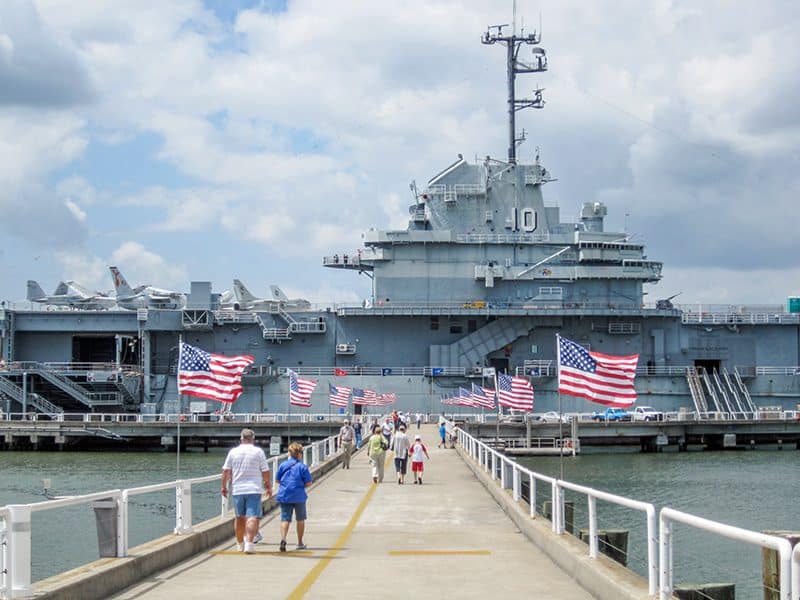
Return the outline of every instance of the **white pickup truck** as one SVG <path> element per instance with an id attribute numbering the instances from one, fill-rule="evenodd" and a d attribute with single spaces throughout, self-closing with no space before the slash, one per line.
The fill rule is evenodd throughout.
<path id="1" fill-rule="evenodd" d="M 639 406 L 634 408 L 631 413 L 633 421 L 662 421 L 664 418 L 664 413 L 648 406 Z"/>

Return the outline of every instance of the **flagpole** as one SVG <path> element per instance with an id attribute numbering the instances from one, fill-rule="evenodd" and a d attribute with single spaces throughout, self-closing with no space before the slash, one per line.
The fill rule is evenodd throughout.
<path id="1" fill-rule="evenodd" d="M 559 422 L 559 436 L 561 441 L 561 445 L 559 455 L 560 479 L 564 481 L 564 464 L 563 455 L 564 451 L 563 438 L 563 423 L 562 400 L 562 396 L 560 392 L 560 367 L 561 363 L 560 356 L 560 335 L 556 334 L 557 349 L 558 387 L 558 400 Z"/>
<path id="2" fill-rule="evenodd" d="M 291 392 L 291 385 L 290 383 L 287 390 L 288 394 L 287 398 L 288 400 L 287 423 L 287 449 L 289 444 L 291 444 L 291 400 L 290 396 Z M 288 371 L 287 374 L 288 377 Z"/>
<path id="3" fill-rule="evenodd" d="M 179 407 L 177 418 L 177 434 L 176 457 L 176 480 L 180 480 L 180 457 L 181 435 L 181 427 L 180 429 L 182 410 L 182 395 L 179 391 L 178 400 Z M 179 334 L 179 352 L 178 367 L 176 377 L 180 379 L 180 369 L 183 339 L 182 334 Z"/>
<path id="4" fill-rule="evenodd" d="M 500 417 L 502 413 L 501 406 L 499 402 L 498 386 L 497 377 L 497 368 L 495 367 L 494 375 L 493 376 L 494 380 L 495 396 L 495 401 L 497 402 L 497 406 L 498 412 L 496 422 L 496 444 L 499 444 L 500 424 Z"/>

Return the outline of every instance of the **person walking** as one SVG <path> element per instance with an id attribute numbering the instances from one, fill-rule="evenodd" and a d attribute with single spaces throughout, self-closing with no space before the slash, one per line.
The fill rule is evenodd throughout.
<path id="1" fill-rule="evenodd" d="M 286 552 L 286 540 L 292 519 L 293 513 L 296 520 L 297 550 L 307 549 L 304 540 L 305 522 L 307 518 L 307 511 L 306 507 L 307 497 L 306 488 L 312 484 L 313 480 L 308 468 L 302 461 L 303 447 L 299 442 L 294 442 L 289 445 L 289 459 L 279 466 L 276 476 L 276 481 L 280 486 L 276 498 L 281 507 L 280 542 L 280 552 Z"/>
<path id="2" fill-rule="evenodd" d="M 417 412 L 415 416 L 416 418 L 416 425 L 418 430 L 420 429 L 421 425 L 422 418 L 422 414 L 419 412 Z"/>
<path id="3" fill-rule="evenodd" d="M 355 435 L 355 441 L 356 449 L 360 449 L 362 441 L 362 430 L 363 426 L 359 418 L 354 422 L 353 427 Z"/>
<path id="4" fill-rule="evenodd" d="M 403 485 L 407 469 L 407 464 L 409 449 L 411 444 L 406 433 L 406 426 L 401 424 L 394 436 L 391 443 L 391 448 L 394 453 L 394 462 L 399 484 Z"/>
<path id="5" fill-rule="evenodd" d="M 255 544 L 259 535 L 259 525 L 262 514 L 262 491 L 266 489 L 268 497 L 272 497 L 272 484 L 267 459 L 262 449 L 254 445 L 255 436 L 253 430 L 246 428 L 240 432 L 240 445 L 229 451 L 223 464 L 221 492 L 224 497 L 228 497 L 228 486 L 230 482 L 235 512 L 234 529 L 238 550 L 250 554 L 255 553 Z"/>
<path id="6" fill-rule="evenodd" d="M 372 468 L 372 478 L 374 483 L 382 482 L 384 477 L 384 470 L 385 452 L 388 448 L 388 444 L 381 432 L 381 427 L 376 425 L 368 441 L 368 450 L 367 455 L 370 461 Z"/>
<path id="7" fill-rule="evenodd" d="M 428 452 L 422 441 L 421 436 L 417 434 L 412 445 L 410 450 L 412 465 L 412 472 L 414 476 L 414 484 L 422 484 L 422 477 L 424 469 L 424 460 L 429 458 Z"/>
<path id="8" fill-rule="evenodd" d="M 446 436 L 447 432 L 446 427 L 446 421 L 441 420 L 439 426 L 439 433 L 441 440 L 437 448 L 446 448 Z"/>
<path id="9" fill-rule="evenodd" d="M 339 446 L 343 454 L 342 469 L 350 469 L 350 462 L 355 440 L 355 430 L 350 424 L 349 420 L 345 419 L 338 436 Z"/>
<path id="10" fill-rule="evenodd" d="M 386 441 L 387 447 L 395 430 L 393 424 L 391 417 L 387 416 L 381 428 L 381 432 Z"/>

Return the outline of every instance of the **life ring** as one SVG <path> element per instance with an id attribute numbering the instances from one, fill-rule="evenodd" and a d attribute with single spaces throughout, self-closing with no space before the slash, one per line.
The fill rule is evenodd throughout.
<path id="1" fill-rule="evenodd" d="M 571 438 L 566 438 L 563 443 L 563 447 L 566 449 L 572 449 L 573 445 L 573 442 Z"/>

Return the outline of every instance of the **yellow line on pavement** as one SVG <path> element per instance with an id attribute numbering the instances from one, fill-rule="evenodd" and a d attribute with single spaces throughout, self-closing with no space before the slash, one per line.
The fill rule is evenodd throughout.
<path id="1" fill-rule="evenodd" d="M 255 551 L 254 553 L 250 554 L 235 550 L 229 550 L 227 551 L 212 551 L 208 553 L 213 555 L 234 556 L 240 556 L 245 557 L 263 555 L 269 556 L 296 557 L 313 557 L 313 551 L 293 551 L 282 553 L 278 551 Z"/>
<path id="2" fill-rule="evenodd" d="M 362 500 L 343 531 L 334 544 L 325 554 L 322 558 L 303 579 L 288 596 L 286 600 L 301 600 L 317 580 L 333 559 L 345 545 L 352 534 L 355 527 L 361 516 L 377 490 L 378 484 L 374 483 L 370 486 L 365 496 Z M 388 463 L 388 456 L 385 462 Z"/>
<path id="3" fill-rule="evenodd" d="M 387 553 L 391 556 L 443 556 L 450 555 L 459 556 L 488 555 L 492 553 L 488 550 L 392 550 Z"/>

